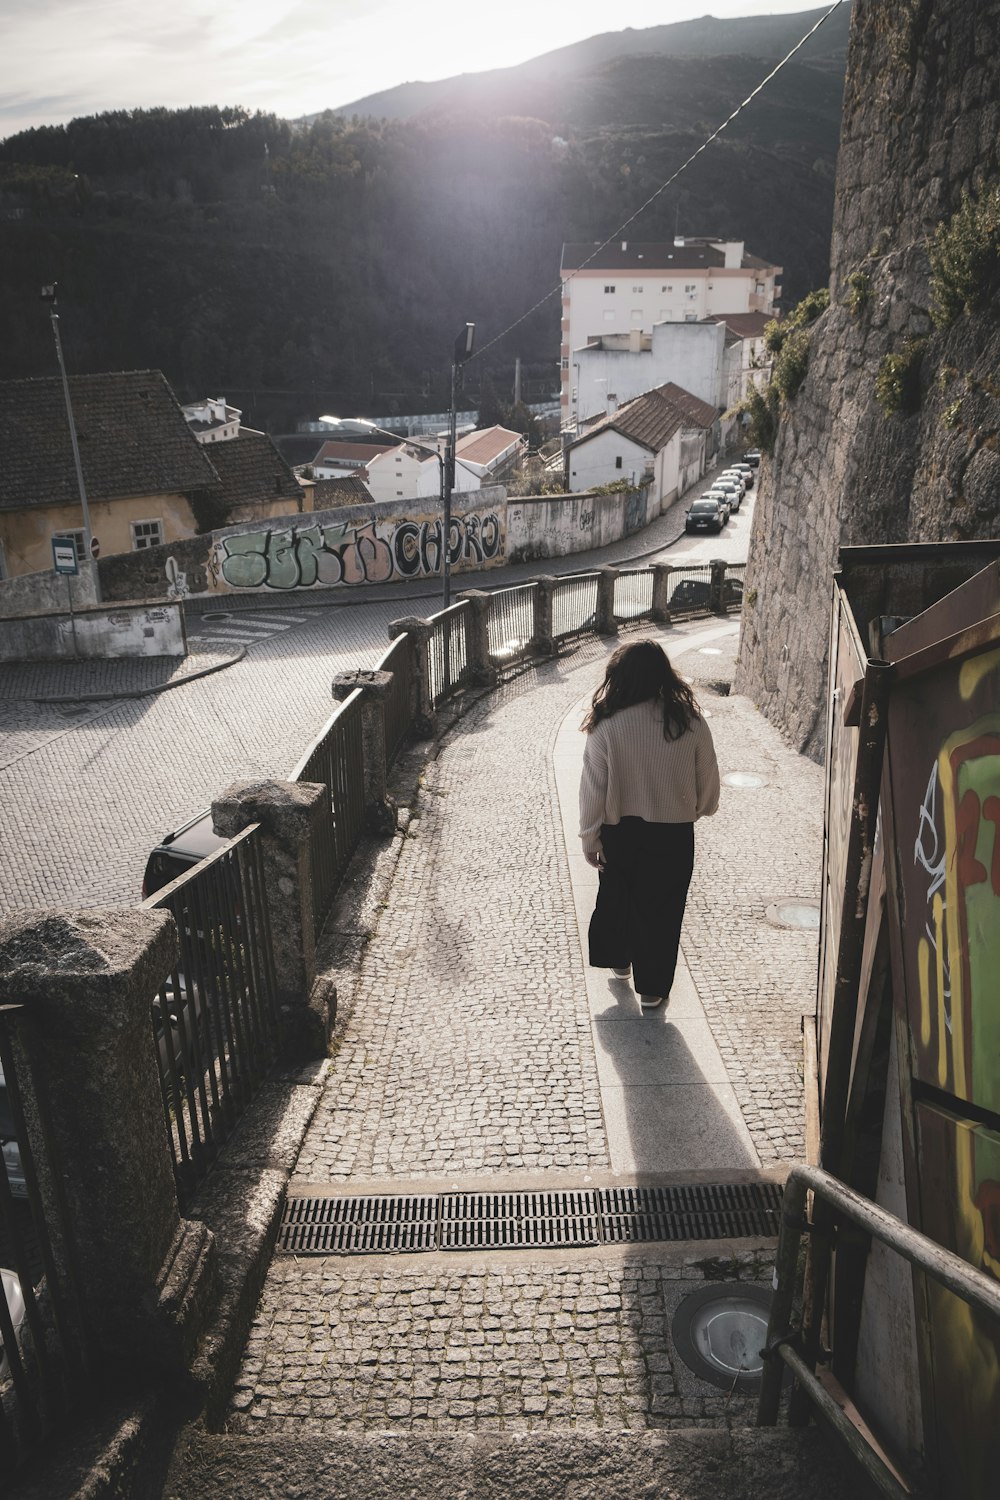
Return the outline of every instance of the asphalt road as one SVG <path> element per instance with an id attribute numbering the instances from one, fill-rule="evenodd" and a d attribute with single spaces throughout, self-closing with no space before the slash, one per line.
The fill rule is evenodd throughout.
<path id="1" fill-rule="evenodd" d="M 329 682 L 340 669 L 373 665 L 388 643 L 388 623 L 407 614 L 427 615 L 440 607 L 440 594 L 423 584 L 399 590 L 387 587 L 320 603 L 315 594 L 249 602 L 247 597 L 190 611 L 189 630 L 196 651 L 245 650 L 245 657 L 224 670 L 152 696 L 99 703 L 54 703 L 7 696 L 0 704 L 0 804 L 3 808 L 3 835 L 0 844 L 0 909 L 7 911 L 56 906 L 68 908 L 131 904 L 138 900 L 147 854 L 163 835 L 206 807 L 227 784 L 242 779 L 286 776 L 333 711 Z M 683 525 L 683 502 L 642 532 L 603 551 L 600 560 L 739 561 L 748 555 L 753 491 L 720 536 L 672 539 Z M 571 572 L 596 563 L 579 557 L 494 571 L 481 581 L 495 588 L 544 571 Z M 59 665 L 47 669 L 46 697 L 59 695 Z M 456 589 L 480 583 L 463 575 Z"/>

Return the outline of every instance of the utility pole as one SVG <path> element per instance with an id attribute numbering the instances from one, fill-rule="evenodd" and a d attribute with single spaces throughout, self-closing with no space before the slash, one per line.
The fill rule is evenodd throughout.
<path id="1" fill-rule="evenodd" d="M 451 373 L 451 390 L 448 440 L 445 464 L 443 510 L 443 604 L 446 609 L 450 604 L 450 540 L 452 492 L 454 487 L 457 410 L 457 393 L 460 385 L 461 367 L 473 353 L 475 324 L 467 322 L 455 341 Z"/>
<path id="2" fill-rule="evenodd" d="M 99 573 L 94 565 L 95 553 L 87 494 L 80 455 L 67 373 L 61 344 L 56 296 L 57 284 L 53 284 L 41 288 L 41 299 L 49 305 L 51 322 L 62 383 L 78 490 L 82 512 L 85 544 L 85 558 L 91 566 L 97 602 L 101 599 Z"/>

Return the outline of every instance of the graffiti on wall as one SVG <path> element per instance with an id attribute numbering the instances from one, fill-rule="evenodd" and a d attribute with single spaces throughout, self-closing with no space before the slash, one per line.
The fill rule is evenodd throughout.
<path id="1" fill-rule="evenodd" d="M 894 693 L 895 733 L 890 732 L 890 767 L 903 863 L 900 920 L 917 1123 L 919 1196 L 923 1231 L 987 1274 L 1000 1280 L 1000 1084 L 996 1062 L 1000 1047 L 1000 661 L 996 650 L 953 661 Z M 1000 1401 L 1000 1332 L 961 1300 L 937 1288 L 928 1291 L 938 1440 L 954 1480 L 945 1493 L 975 1500 L 994 1494 L 1000 1441 L 988 1415 Z"/>
<path id="2" fill-rule="evenodd" d="M 213 546 L 209 562 L 209 584 L 212 589 L 291 589 L 384 582 L 439 575 L 443 568 L 443 522 L 439 517 L 375 519 L 362 524 L 342 523 L 266 529 L 221 537 Z M 491 566 L 503 560 L 505 545 L 504 526 L 495 511 L 465 514 L 451 519 L 449 542 L 450 566 L 455 569 Z"/>

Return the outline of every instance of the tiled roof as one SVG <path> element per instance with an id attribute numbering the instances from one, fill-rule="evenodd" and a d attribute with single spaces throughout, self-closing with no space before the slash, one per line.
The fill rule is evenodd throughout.
<path id="1" fill-rule="evenodd" d="M 236 438 L 212 447 L 209 451 L 210 462 L 221 483 L 225 502 L 232 506 L 270 503 L 277 499 L 300 501 L 302 491 L 295 474 L 278 451 L 269 435 L 243 426 Z"/>
<path id="2" fill-rule="evenodd" d="M 768 272 L 772 271 L 780 275 L 783 268 L 765 260 L 755 255 L 745 252 L 742 258 L 742 268 L 747 269 L 758 269 Z"/>
<path id="3" fill-rule="evenodd" d="M 767 324 L 774 320 L 772 315 L 758 312 L 740 314 L 711 314 L 704 320 L 723 324 L 739 339 L 756 338 L 761 337 Z"/>
<path id="4" fill-rule="evenodd" d="M 313 508 L 317 511 L 344 505 L 368 503 L 373 497 L 358 475 L 347 476 L 315 481 L 313 493 Z"/>
<path id="5" fill-rule="evenodd" d="M 683 419 L 685 425 L 709 429 L 719 417 L 719 409 L 697 397 L 674 382 L 669 382 L 658 388 L 658 393 L 673 405 Z"/>
<path id="6" fill-rule="evenodd" d="M 627 401 L 616 411 L 595 421 L 571 447 L 606 429 L 617 432 L 657 453 L 682 426 L 710 427 L 718 418 L 717 409 L 674 383 L 668 383 Z"/>
<path id="7" fill-rule="evenodd" d="M 638 242 L 626 241 L 624 250 L 621 241 L 617 241 L 606 247 L 589 264 L 588 269 L 601 270 L 623 270 L 630 269 L 651 271 L 721 267 L 725 264 L 724 252 L 704 244 L 676 245 L 672 242 Z M 561 266 L 564 271 L 580 268 L 598 248 L 597 243 L 568 243 L 563 245 Z"/>
<path id="8" fill-rule="evenodd" d="M 218 492 L 218 482 L 204 448 L 197 442 L 169 385 L 159 370 L 70 376 L 69 384 L 88 499 L 101 500 L 165 493 Z M 61 381 L 57 377 L 0 382 L 0 509 L 11 510 L 50 504 L 77 504 L 78 490 Z"/>
<path id="9" fill-rule="evenodd" d="M 498 426 L 471 432 L 456 442 L 456 455 L 470 463 L 487 465 L 521 440 L 522 435 L 514 431 Z"/>
<path id="10" fill-rule="evenodd" d="M 362 464 L 366 463 L 380 453 L 390 450 L 395 444 L 374 444 L 337 441 L 326 441 L 312 460 L 313 465 L 321 465 L 346 460 Z"/>

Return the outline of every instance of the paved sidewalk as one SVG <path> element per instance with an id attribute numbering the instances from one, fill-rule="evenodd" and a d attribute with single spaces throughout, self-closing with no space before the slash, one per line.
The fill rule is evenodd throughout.
<path id="1" fill-rule="evenodd" d="M 682 942 L 684 970 L 673 1010 L 643 1017 L 628 989 L 586 968 L 582 944 L 589 899 L 572 813 L 580 707 L 600 680 L 610 642 L 589 640 L 571 657 L 539 665 L 481 700 L 456 724 L 428 765 L 388 901 L 338 1021 L 328 1085 L 298 1158 L 293 1192 L 407 1193 L 449 1187 L 487 1192 L 635 1182 L 638 1174 L 719 1181 L 778 1168 L 804 1154 L 800 1017 L 812 1004 L 817 934 L 774 925 L 772 909 L 788 898 L 815 903 L 819 887 L 823 774 L 788 750 L 748 702 L 727 695 L 737 626 L 712 620 L 664 629 L 660 637 L 696 688 L 711 722 L 723 772 L 757 775 L 760 786 L 724 786 L 720 812 L 699 826 L 695 872 Z M 352 1431 L 518 1431 L 555 1426 L 604 1429 L 743 1425 L 750 1421 L 754 1398 L 720 1391 L 691 1374 L 670 1343 L 670 1319 L 681 1298 L 708 1278 L 767 1282 L 773 1245 L 719 1240 L 698 1245 L 274 1259 L 233 1400 L 232 1424 L 263 1436 Z"/>

